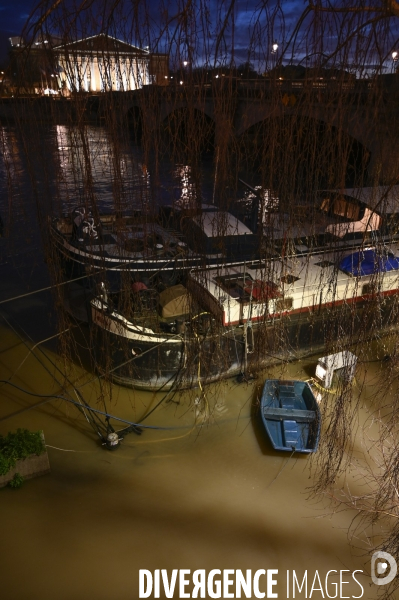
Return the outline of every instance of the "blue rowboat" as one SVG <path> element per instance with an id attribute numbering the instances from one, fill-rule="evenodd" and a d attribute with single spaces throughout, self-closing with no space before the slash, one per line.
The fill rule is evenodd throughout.
<path id="1" fill-rule="evenodd" d="M 320 436 L 321 420 L 320 410 L 315 397 L 308 383 L 298 380 L 266 380 L 261 397 L 261 418 L 274 449 L 284 451 L 306 453 L 311 453 L 317 450 Z"/>

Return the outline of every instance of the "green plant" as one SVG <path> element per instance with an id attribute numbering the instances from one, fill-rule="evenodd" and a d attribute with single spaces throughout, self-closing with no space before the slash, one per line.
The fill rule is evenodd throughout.
<path id="1" fill-rule="evenodd" d="M 14 475 L 12 480 L 10 482 L 9 480 L 8 486 L 14 489 L 19 489 L 22 485 L 24 481 L 24 477 L 17 472 Z"/>
<path id="2" fill-rule="evenodd" d="M 42 439 L 41 432 L 31 432 L 25 429 L 18 428 L 16 432 L 7 434 L 6 436 L 0 436 L 0 476 L 9 472 L 16 464 L 17 460 L 22 460 L 33 454 L 40 455 L 45 451 L 45 445 Z"/>

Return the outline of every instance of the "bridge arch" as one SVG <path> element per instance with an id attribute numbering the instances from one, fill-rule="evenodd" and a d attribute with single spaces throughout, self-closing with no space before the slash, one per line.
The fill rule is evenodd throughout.
<path id="1" fill-rule="evenodd" d="M 126 112 L 126 119 L 129 129 L 137 143 L 140 143 L 142 139 L 144 126 L 144 117 L 143 112 L 140 106 L 136 105 L 132 105 Z"/>
<path id="2" fill-rule="evenodd" d="M 161 136 L 166 144 L 173 145 L 173 150 L 178 154 L 186 151 L 190 152 L 201 153 L 212 151 L 215 145 L 215 140 L 216 124 L 213 118 L 199 106 L 191 106 L 186 103 L 182 103 L 178 106 L 174 106 L 172 110 L 163 115 L 163 119 L 160 123 Z"/>
<path id="3" fill-rule="evenodd" d="M 238 136 L 238 141 L 243 164 L 248 168 L 261 169 L 271 188 L 283 190 L 286 196 L 299 193 L 306 193 L 307 189 L 324 189 L 332 187 L 344 187 L 363 186 L 368 181 L 371 152 L 369 148 L 346 127 L 340 127 L 320 115 L 306 111 L 301 112 L 289 110 L 270 113 L 261 120 L 253 119 L 253 123 Z"/>
<path id="4" fill-rule="evenodd" d="M 388 183 L 397 176 L 399 157 L 397 146 L 397 127 L 384 105 L 377 112 L 374 105 L 368 101 L 368 88 L 363 87 L 338 91 L 332 86 L 332 96 L 328 94 L 329 88 L 322 92 L 315 90 L 309 92 L 304 89 L 298 90 L 284 87 L 280 90 L 272 90 L 266 85 L 258 88 L 239 88 L 235 96 L 229 96 L 228 110 L 221 109 L 223 97 L 223 90 L 210 88 L 205 91 L 181 87 L 159 88 L 153 87 L 126 93 L 118 101 L 118 117 L 124 124 L 126 115 L 140 114 L 138 130 L 143 126 L 150 135 L 165 127 L 165 123 L 177 123 L 182 113 L 201 114 L 214 122 L 216 145 L 220 146 L 220 133 L 222 144 L 227 138 L 222 136 L 226 123 L 230 126 L 229 136 L 234 136 L 238 139 L 242 138 L 244 133 L 265 120 L 295 114 L 297 119 L 312 119 L 335 129 L 353 140 L 352 145 L 360 147 L 364 157 L 369 153 L 368 172 L 368 181 L 362 184 Z M 193 121 L 198 123 L 201 119 L 197 117 Z"/>

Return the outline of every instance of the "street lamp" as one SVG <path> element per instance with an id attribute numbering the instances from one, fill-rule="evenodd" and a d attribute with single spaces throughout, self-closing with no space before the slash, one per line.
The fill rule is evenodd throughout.
<path id="1" fill-rule="evenodd" d="M 277 41 L 276 39 L 272 46 L 272 53 L 275 54 L 276 54 L 279 46 Z"/>

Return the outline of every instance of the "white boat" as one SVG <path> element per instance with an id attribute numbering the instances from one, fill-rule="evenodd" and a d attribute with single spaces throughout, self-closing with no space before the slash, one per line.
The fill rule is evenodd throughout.
<path id="1" fill-rule="evenodd" d="M 62 259 L 67 275 L 72 278 L 84 275 L 87 271 L 117 273 L 128 271 L 135 272 L 139 280 L 144 277 L 159 275 L 170 282 L 179 280 L 191 268 L 217 267 L 225 264 L 234 265 L 259 261 L 260 256 L 258 239 L 247 226 L 229 212 L 218 210 L 213 206 L 203 205 L 200 211 L 185 210 L 180 208 L 174 212 L 163 212 L 161 219 L 150 218 L 139 211 L 135 214 L 120 216 L 114 214 L 93 216 L 82 207 L 78 207 L 69 215 L 50 220 L 50 238 L 55 248 Z"/>
<path id="2" fill-rule="evenodd" d="M 155 276 L 171 283 L 183 280 L 190 269 L 209 269 L 243 265 L 256 266 L 268 256 L 304 255 L 330 249 L 347 250 L 371 243 L 380 243 L 399 239 L 399 186 L 321 191 L 315 205 L 297 204 L 288 215 L 280 210 L 277 201 L 271 205 L 270 211 L 262 216 L 262 235 L 229 212 L 204 204 L 197 208 L 181 204 L 162 207 L 157 218 L 151 218 L 139 211 L 131 215 L 119 216 L 115 214 L 92 216 L 82 207 L 77 208 L 70 214 L 50 221 L 50 239 L 62 260 L 68 277 L 79 277 L 89 272 L 118 273 L 126 271 L 136 272 L 138 280 Z M 247 215 L 248 222 L 253 220 Z"/>
<path id="3" fill-rule="evenodd" d="M 97 347 L 97 361 L 107 367 L 114 380 L 123 384 L 151 390 L 197 386 L 221 378 L 249 372 L 271 362 L 296 358 L 321 350 L 337 341 L 351 343 L 370 336 L 396 324 L 392 306 L 396 303 L 399 290 L 399 248 L 397 244 L 379 251 L 374 247 L 338 256 L 334 253 L 317 253 L 300 257 L 268 260 L 266 268 L 250 268 L 245 265 L 220 269 L 199 270 L 189 273 L 186 287 L 181 285 L 162 291 L 126 287 L 114 295 L 104 291 L 91 301 L 92 321 Z"/>

